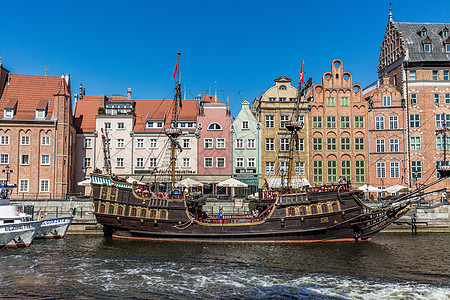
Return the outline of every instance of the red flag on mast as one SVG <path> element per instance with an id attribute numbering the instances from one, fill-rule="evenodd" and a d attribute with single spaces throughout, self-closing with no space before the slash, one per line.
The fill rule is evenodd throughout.
<path id="1" fill-rule="evenodd" d="M 300 72 L 300 78 L 299 78 L 302 84 L 306 83 L 305 82 L 304 80 L 303 69 L 304 60 L 303 58 Z"/>
<path id="2" fill-rule="evenodd" d="M 173 77 L 173 79 L 175 79 L 177 71 L 178 65 L 178 59 L 177 61 L 174 72 Z"/>

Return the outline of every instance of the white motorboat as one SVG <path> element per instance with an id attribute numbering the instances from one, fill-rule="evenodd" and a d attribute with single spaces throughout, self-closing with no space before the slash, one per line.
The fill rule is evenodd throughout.
<path id="1" fill-rule="evenodd" d="M 65 235 L 73 219 L 73 216 L 69 216 L 67 217 L 62 217 L 42 220 L 41 226 L 37 232 L 36 238 L 49 238 L 47 239 L 56 238 L 63 238 Z"/>
<path id="2" fill-rule="evenodd" d="M 10 205 L 9 199 L 0 199 L 0 248 L 7 247 L 18 247 L 29 246 L 32 242 L 37 232 L 41 225 L 41 221 L 33 221 L 30 215 L 20 212 L 18 206 Z"/>

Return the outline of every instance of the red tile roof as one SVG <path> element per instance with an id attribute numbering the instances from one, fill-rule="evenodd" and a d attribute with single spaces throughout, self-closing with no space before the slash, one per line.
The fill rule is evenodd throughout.
<path id="1" fill-rule="evenodd" d="M 136 122 L 133 131 L 138 132 L 158 132 L 162 129 L 146 129 L 146 120 L 163 120 L 166 114 L 165 128 L 168 128 L 170 125 L 170 121 L 172 117 L 173 109 L 173 100 L 136 100 L 135 108 Z M 182 108 L 178 112 L 178 120 L 196 120 L 197 112 L 197 100 L 182 100 Z M 194 131 L 195 128 L 192 129 L 187 131 Z"/>
<path id="2" fill-rule="evenodd" d="M 14 74 L 9 74 L 9 82 L 5 87 L 3 94 L 0 100 L 0 118 L 3 118 L 4 108 L 10 108 L 11 101 L 17 101 L 17 105 L 14 117 L 13 119 L 30 120 L 34 119 L 36 114 L 36 108 L 41 101 L 47 101 L 49 102 L 47 114 L 47 121 L 51 118 L 53 111 L 53 100 L 55 94 L 61 94 L 61 93 L 70 95 L 68 92 L 68 88 L 64 78 L 49 76 L 21 75 Z"/>

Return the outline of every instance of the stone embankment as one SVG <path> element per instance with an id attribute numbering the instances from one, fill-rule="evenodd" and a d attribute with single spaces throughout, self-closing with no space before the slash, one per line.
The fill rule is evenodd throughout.
<path id="1" fill-rule="evenodd" d="M 410 210 L 406 215 L 401 218 L 394 224 L 385 229 L 384 231 L 411 231 L 414 224 L 417 228 L 417 232 L 423 231 L 436 232 L 450 232 L 450 207 L 449 203 L 435 203 L 437 204 L 426 206 L 419 206 Z"/>

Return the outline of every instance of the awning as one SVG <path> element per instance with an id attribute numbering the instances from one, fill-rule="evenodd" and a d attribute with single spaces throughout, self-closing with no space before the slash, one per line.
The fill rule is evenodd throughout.
<path id="1" fill-rule="evenodd" d="M 86 179 L 77 183 L 79 186 L 89 186 L 91 183 L 91 179 Z"/>
<path id="2" fill-rule="evenodd" d="M 203 186 L 203 183 L 200 182 L 190 178 L 186 178 L 180 181 L 175 184 L 176 186 L 191 187 L 196 187 Z"/>
<path id="3" fill-rule="evenodd" d="M 248 187 L 248 184 L 242 182 L 238 180 L 233 178 L 230 178 L 226 180 L 219 183 L 218 182 L 218 186 L 223 187 Z"/>
<path id="4" fill-rule="evenodd" d="M 295 177 L 291 179 L 290 186 L 292 188 L 296 188 L 308 186 L 311 186 L 309 182 L 306 178 L 299 177 Z M 273 177 L 271 178 L 266 178 L 267 183 L 270 189 L 271 188 L 278 188 L 282 187 L 281 182 L 282 182 L 282 178 L 280 177 Z M 283 178 L 284 182 L 283 186 L 287 184 L 287 178 Z"/>
<path id="5" fill-rule="evenodd" d="M 396 193 L 402 191 L 409 191 L 409 189 L 405 186 L 399 185 L 396 185 L 386 188 L 386 191 L 390 193 Z"/>
<path id="6" fill-rule="evenodd" d="M 386 192 L 386 189 L 382 189 L 377 187 L 372 186 L 365 184 L 367 185 L 365 185 L 358 187 L 358 190 L 360 190 L 364 192 Z"/>

